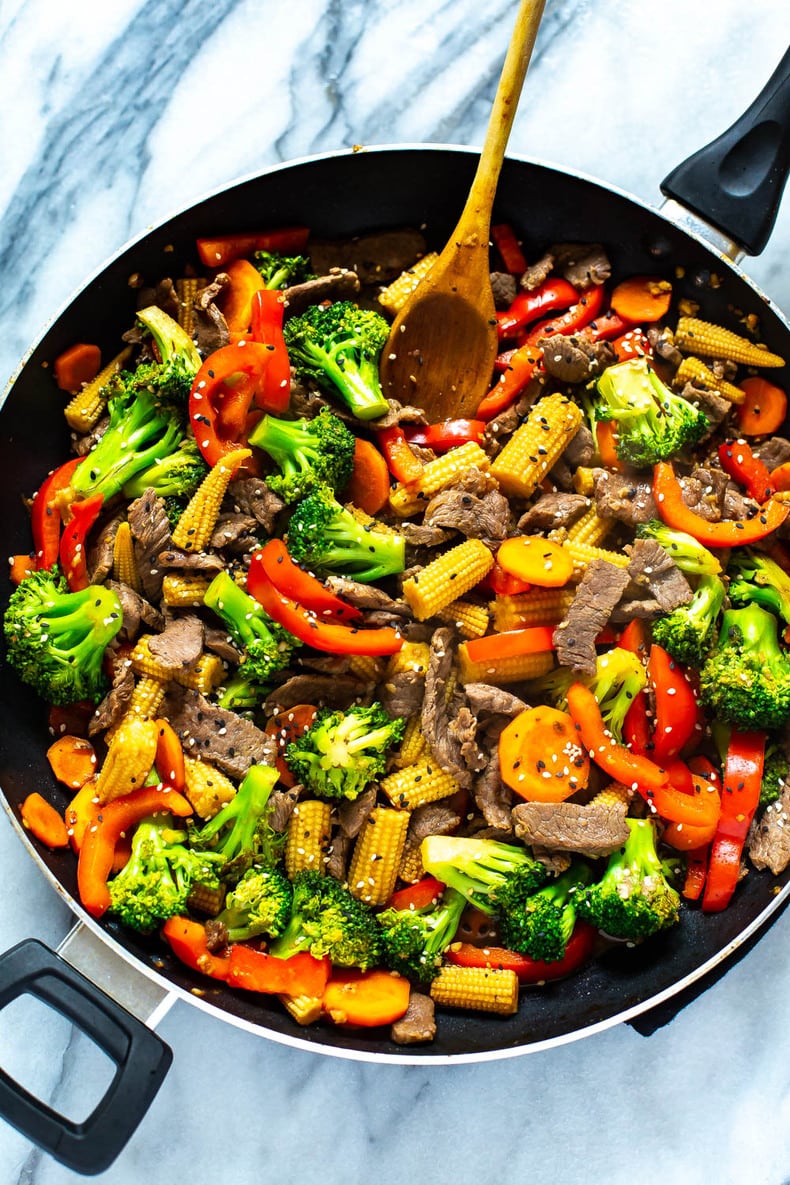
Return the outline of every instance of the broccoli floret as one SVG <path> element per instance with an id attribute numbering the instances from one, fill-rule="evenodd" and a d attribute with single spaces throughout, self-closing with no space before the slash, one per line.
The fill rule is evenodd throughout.
<path id="1" fill-rule="evenodd" d="M 496 896 L 498 929 L 507 948 L 529 955 L 532 959 L 552 962 L 562 959 L 576 922 L 576 902 L 579 891 L 590 882 L 592 875 L 588 865 L 578 863 L 572 865 L 562 874 L 531 895 L 524 896 L 506 885 Z"/>
<path id="2" fill-rule="evenodd" d="M 288 667 L 294 647 L 299 644 L 295 638 L 271 619 L 256 600 L 239 587 L 227 571 L 222 571 L 215 576 L 204 595 L 204 604 L 221 618 L 233 639 L 245 652 L 241 666 L 245 677 L 253 682 L 264 683 L 275 672 Z"/>
<path id="3" fill-rule="evenodd" d="M 248 713 L 254 711 L 273 688 L 270 683 L 263 683 L 256 679 L 249 663 L 244 663 L 218 688 L 216 699 L 217 705 L 224 710 L 240 713 Z"/>
<path id="4" fill-rule="evenodd" d="M 623 461 L 636 467 L 645 467 L 674 456 L 700 439 L 709 426 L 704 414 L 681 396 L 673 392 L 661 381 L 647 358 L 638 357 L 623 361 L 607 368 L 596 381 L 597 394 L 595 415 L 598 420 L 617 422 L 617 455 Z"/>
<path id="5" fill-rule="evenodd" d="M 528 853 L 525 848 L 486 838 L 447 836 L 428 836 L 421 845 L 421 855 L 425 871 L 463 895 L 469 903 L 488 914 L 496 914 L 500 898 L 511 903 L 518 894 L 525 897 L 542 886 L 547 878 L 545 867 Z"/>
<path id="6" fill-rule="evenodd" d="M 388 405 L 382 391 L 379 374 L 379 357 L 389 335 L 389 325 L 382 315 L 372 310 L 365 310 L 348 301 L 340 301 L 327 306 L 311 305 L 301 315 L 289 318 L 285 323 L 284 335 L 291 363 L 299 378 L 311 378 L 326 392 L 340 396 L 357 418 L 364 420 L 373 420 L 387 414 Z"/>
<path id="7" fill-rule="evenodd" d="M 324 484 L 337 491 L 347 484 L 351 476 L 356 439 L 339 418 L 327 408 L 323 408 L 314 419 L 282 420 L 270 415 L 264 416 L 249 437 L 249 443 L 266 451 L 281 470 L 280 474 L 266 476 L 266 483 L 287 502 L 293 502 L 309 493 L 318 485 Z"/>
<path id="8" fill-rule="evenodd" d="M 161 459 L 156 459 L 149 467 L 135 475 L 123 488 L 124 496 L 130 499 L 141 497 L 149 487 L 166 500 L 173 498 L 178 500 L 180 514 L 210 469 L 200 453 L 195 437 L 185 436 L 176 450 Z"/>
<path id="9" fill-rule="evenodd" d="M 653 539 L 666 550 L 677 567 L 690 575 L 718 575 L 721 571 L 721 564 L 718 558 L 691 535 L 668 526 L 659 520 L 654 519 L 639 525 L 636 531 L 637 538 Z"/>
<path id="10" fill-rule="evenodd" d="M 315 871 L 307 870 L 296 873 L 293 879 L 292 917 L 283 934 L 270 945 L 268 952 L 277 957 L 286 958 L 306 950 L 316 958 L 328 956 L 336 966 L 366 968 L 379 964 L 381 956 L 380 930 L 371 908 L 353 896 L 338 880 Z"/>
<path id="11" fill-rule="evenodd" d="M 284 872 L 278 867 L 253 867 L 247 871 L 227 897 L 224 910 L 219 914 L 217 920 L 225 924 L 230 942 L 245 940 L 262 934 L 272 938 L 283 933 L 290 919 L 293 893 L 291 884 Z"/>
<path id="12" fill-rule="evenodd" d="M 667 867 L 657 855 L 655 829 L 650 819 L 629 819 L 625 820 L 629 829 L 629 836 L 623 849 L 613 853 L 601 881 L 582 890 L 575 898 L 578 915 L 613 937 L 633 940 L 645 938 L 671 926 L 679 920 L 680 896 L 667 879 Z"/>
<path id="13" fill-rule="evenodd" d="M 65 581 L 58 571 L 39 570 L 24 578 L 11 595 L 4 619 L 8 663 L 44 700 L 53 705 L 72 704 L 82 700 L 99 701 L 109 686 L 103 670 L 105 650 L 118 633 L 123 621 L 122 606 L 113 590 L 100 586 L 89 586 L 82 591 L 69 592 Z"/>
<path id="14" fill-rule="evenodd" d="M 254 252 L 255 266 L 262 276 L 266 289 L 279 289 L 301 283 L 314 278 L 309 257 L 300 255 L 287 256 L 277 252 L 270 252 L 262 250 Z"/>
<path id="15" fill-rule="evenodd" d="M 701 666 L 714 641 L 716 624 L 725 599 L 725 588 L 719 577 L 702 575 L 690 601 L 678 607 L 669 614 L 657 618 L 652 627 L 652 639 L 678 661 L 696 667 Z"/>
<path id="16" fill-rule="evenodd" d="M 453 940 L 467 902 L 463 895 L 448 887 L 439 902 L 422 909 L 385 909 L 376 916 L 382 930 L 381 938 L 384 964 L 389 969 L 421 982 L 430 982 L 439 971 L 442 953 Z"/>
<path id="17" fill-rule="evenodd" d="M 377 780 L 385 771 L 388 750 L 402 739 L 406 721 L 400 718 L 391 719 L 379 702 L 366 707 L 353 705 L 344 711 L 320 709 L 311 726 L 299 737 L 289 743 L 286 754 L 286 760 L 295 777 L 317 796 L 329 800 L 356 799 L 371 782 Z"/>
<path id="18" fill-rule="evenodd" d="M 712 714 L 744 731 L 756 730 L 779 731 L 790 717 L 790 657 L 779 645 L 777 619 L 758 605 L 753 604 L 742 608 L 725 610 L 722 616 L 720 634 L 716 648 L 709 653 L 700 671 L 700 693 L 702 703 Z"/>
<path id="19" fill-rule="evenodd" d="M 733 606 L 742 607 L 754 603 L 777 615 L 786 623 L 790 624 L 790 577 L 774 560 L 762 553 L 740 549 L 732 554 L 727 571 L 730 578 L 728 593 Z"/>
<path id="20" fill-rule="evenodd" d="M 207 823 L 200 829 L 192 829 L 190 833 L 190 846 L 201 851 L 211 851 L 220 857 L 219 874 L 222 880 L 230 883 L 237 882 L 252 865 L 273 866 L 280 860 L 285 836 L 273 831 L 269 817 L 271 812 L 270 797 L 279 775 L 277 769 L 261 765 L 251 765 L 235 796 Z"/>
<path id="21" fill-rule="evenodd" d="M 583 682 L 595 695 L 607 728 L 618 741 L 622 742 L 622 730 L 625 718 L 636 694 L 645 687 L 647 678 L 644 666 L 637 655 L 618 646 L 597 657 L 595 673 L 586 675 L 565 667 L 558 667 L 541 677 L 530 682 L 530 697 L 533 702 L 548 702 L 562 710 L 567 710 L 567 692 L 573 682 Z"/>
<path id="22" fill-rule="evenodd" d="M 371 582 L 403 571 L 405 567 L 405 541 L 399 533 L 375 530 L 357 520 L 350 511 L 341 506 L 327 489 L 318 489 L 298 503 L 289 523 L 287 537 L 288 550 L 294 561 L 319 574 L 336 572 L 362 582 Z"/>
<path id="23" fill-rule="evenodd" d="M 783 794 L 790 770 L 790 764 L 786 745 L 776 738 L 769 738 L 766 742 L 763 771 L 759 800 L 759 807 L 765 807 L 779 800 Z"/>
<path id="24" fill-rule="evenodd" d="M 110 909 L 126 925 L 146 933 L 172 916 L 186 912 L 188 898 L 194 884 L 218 889 L 217 858 L 211 853 L 193 851 L 181 842 L 186 833 L 172 830 L 172 816 L 156 815 L 141 821 L 133 834 L 130 859 L 109 885 Z"/>

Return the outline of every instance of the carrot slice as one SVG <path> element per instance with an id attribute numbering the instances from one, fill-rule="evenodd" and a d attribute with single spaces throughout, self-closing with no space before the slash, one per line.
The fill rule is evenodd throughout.
<path id="1" fill-rule="evenodd" d="M 159 775 L 164 783 L 176 790 L 183 790 L 185 783 L 185 766 L 183 750 L 181 740 L 167 719 L 159 718 L 155 721 L 158 732 L 157 745 L 154 763 Z"/>
<path id="2" fill-rule="evenodd" d="M 367 514 L 376 515 L 387 503 L 390 491 L 390 476 L 386 461 L 380 451 L 369 441 L 357 438 L 355 444 L 352 475 L 343 492 L 343 500 L 351 502 Z"/>
<path id="3" fill-rule="evenodd" d="M 69 836 L 64 820 L 55 808 L 36 791 L 27 796 L 21 805 L 20 811 L 23 824 L 41 843 L 52 849 L 67 847 L 69 843 Z"/>
<path id="4" fill-rule="evenodd" d="M 299 704 L 283 711 L 269 720 L 264 731 L 276 740 L 278 752 L 275 763 L 282 783 L 289 788 L 296 784 L 296 780 L 286 763 L 285 756 L 289 743 L 305 733 L 316 717 L 317 709 L 313 704 Z"/>
<path id="5" fill-rule="evenodd" d="M 54 775 L 58 780 L 71 789 L 75 790 L 80 788 L 93 777 L 97 770 L 95 750 L 87 739 L 70 735 L 65 735 L 58 738 L 47 750 L 47 757 Z"/>
<path id="6" fill-rule="evenodd" d="M 596 445 L 602 464 L 607 468 L 619 472 L 623 470 L 623 465 L 617 454 L 617 426 L 615 422 L 609 421 L 599 421 L 596 425 Z"/>
<path id="7" fill-rule="evenodd" d="M 542 587 L 563 587 L 571 579 L 574 569 L 573 561 L 568 552 L 559 544 L 539 536 L 517 536 L 506 539 L 499 547 L 496 558 L 497 562 L 506 572 L 530 584 Z"/>
<path id="8" fill-rule="evenodd" d="M 9 576 L 12 583 L 17 586 L 29 575 L 36 569 L 36 556 L 28 553 L 23 554 L 17 554 L 10 557 L 9 566 Z"/>
<path id="9" fill-rule="evenodd" d="M 665 316 L 669 309 L 672 295 L 671 285 L 666 281 L 654 276 L 638 275 L 622 281 L 613 289 L 610 302 L 611 307 L 620 317 L 635 324 L 654 322 Z"/>
<path id="10" fill-rule="evenodd" d="M 740 432 L 744 435 L 762 435 L 778 431 L 784 423 L 787 412 L 787 395 L 783 389 L 761 376 L 755 376 L 746 379 L 739 384 L 745 395 L 745 399 L 736 409 L 736 416 Z"/>
<path id="11" fill-rule="evenodd" d="M 790 462 L 785 462 L 770 471 L 770 479 L 772 483 L 777 491 L 786 491 L 790 490 Z"/>
<path id="12" fill-rule="evenodd" d="M 582 748 L 573 720 L 567 713 L 551 707 L 539 706 L 524 710 L 503 730 L 499 742 L 499 761 L 502 780 L 521 797 L 529 801 L 561 802 L 588 784 L 590 768 L 589 754 Z"/>
<path id="13" fill-rule="evenodd" d="M 392 1023 L 404 1015 L 408 1006 L 410 989 L 408 980 L 391 972 L 380 970 L 367 971 L 345 970 L 334 970 L 323 994 L 322 1005 L 324 1010 L 336 1024 L 349 1024 L 364 1027 L 374 1027 Z"/>
<path id="14" fill-rule="evenodd" d="M 53 369 L 56 382 L 59 388 L 71 394 L 77 394 L 83 385 L 95 378 L 101 367 L 101 353 L 98 346 L 86 343 L 77 343 L 63 352 L 55 359 Z"/>
<path id="15" fill-rule="evenodd" d="M 78 855 L 80 850 L 86 830 L 98 815 L 101 805 L 96 794 L 96 779 L 92 778 L 80 788 L 66 808 L 64 814 L 64 819 L 72 849 Z"/>
<path id="16" fill-rule="evenodd" d="M 245 335 L 249 331 L 252 320 L 252 303 L 254 294 L 265 287 L 263 279 L 259 271 L 247 259 L 236 259 L 224 269 L 231 282 L 220 298 L 221 308 L 230 332 Z"/>

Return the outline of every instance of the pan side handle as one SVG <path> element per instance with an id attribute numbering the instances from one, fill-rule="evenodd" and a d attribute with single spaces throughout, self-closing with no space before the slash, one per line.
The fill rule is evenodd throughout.
<path id="1" fill-rule="evenodd" d="M 114 1076 L 105 1094 L 84 1122 L 73 1122 L 33 1096 L 0 1068 L 0 1116 L 31 1141 L 73 1171 L 88 1175 L 99 1173 L 112 1164 L 138 1126 L 154 1098 L 172 1062 L 172 1051 L 154 1032 L 52 950 L 37 940 L 27 939 L 0 956 L 0 1009 L 25 993 L 56 1010 L 91 1038 L 116 1066 Z"/>
<path id="2" fill-rule="evenodd" d="M 723 134 L 673 169 L 661 184 L 662 193 L 696 213 L 736 242 L 750 255 L 760 255 L 768 240 L 776 218 L 790 167 L 790 52 L 789 48 L 766 85 L 744 114 Z"/>

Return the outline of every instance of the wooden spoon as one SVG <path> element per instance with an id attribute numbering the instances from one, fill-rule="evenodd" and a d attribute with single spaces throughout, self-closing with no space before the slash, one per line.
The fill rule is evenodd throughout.
<path id="1" fill-rule="evenodd" d="M 491 212 L 504 154 L 546 0 L 522 0 L 497 89 L 482 152 L 467 201 L 454 232 L 428 275 L 424 277 L 396 317 L 381 359 L 382 384 L 386 395 L 423 408 L 430 422 L 472 416 L 489 386 L 497 349 L 496 319 L 489 277 L 489 240 Z"/>

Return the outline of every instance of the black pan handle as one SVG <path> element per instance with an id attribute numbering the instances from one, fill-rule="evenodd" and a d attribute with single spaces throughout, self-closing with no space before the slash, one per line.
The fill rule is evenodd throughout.
<path id="1" fill-rule="evenodd" d="M 61 1013 L 95 1042 L 117 1067 L 107 1092 L 85 1121 L 77 1123 L 55 1112 L 0 1069 L 0 1116 L 26 1137 L 70 1169 L 89 1176 L 103 1171 L 114 1161 L 136 1129 L 157 1092 L 172 1061 L 172 1050 L 154 1033 L 42 943 L 29 938 L 0 956 L 0 1009 L 26 992 Z"/>
<path id="2" fill-rule="evenodd" d="M 789 48 L 765 87 L 747 110 L 727 131 L 672 170 L 661 184 L 662 192 L 698 214 L 719 229 L 751 255 L 759 255 L 766 245 L 776 218 L 790 167 L 790 52 Z"/>

